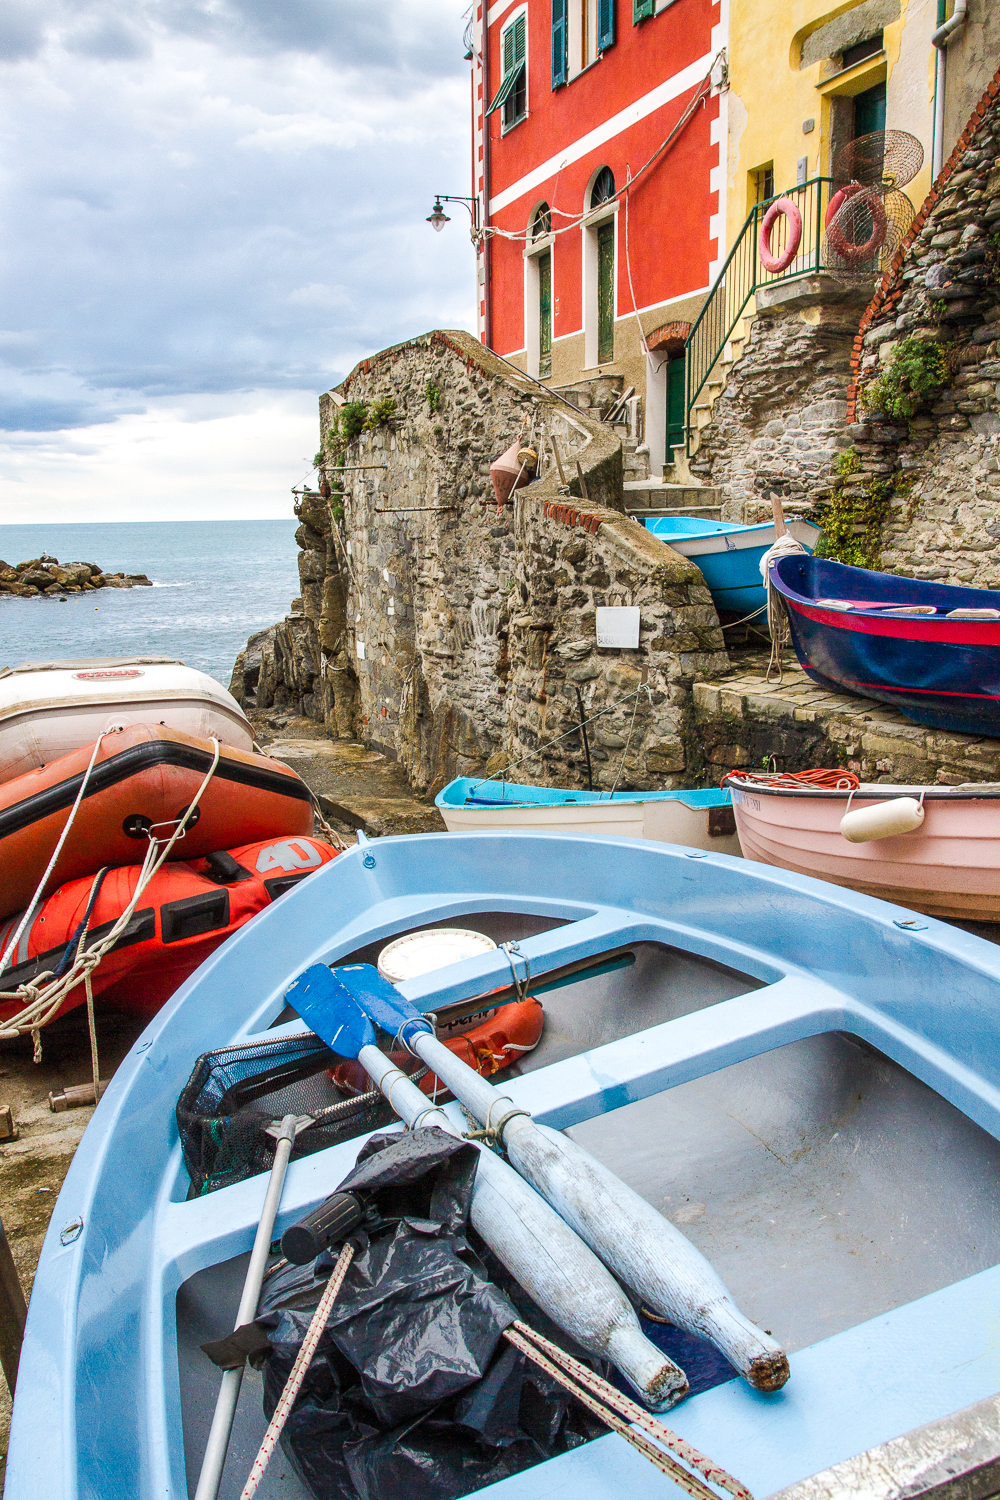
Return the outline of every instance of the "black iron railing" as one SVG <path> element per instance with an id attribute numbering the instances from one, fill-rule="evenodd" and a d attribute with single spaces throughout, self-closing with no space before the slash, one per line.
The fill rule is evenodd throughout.
<path id="1" fill-rule="evenodd" d="M 795 257 L 784 271 L 769 272 L 760 260 L 758 245 L 762 221 L 773 199 L 753 206 L 688 337 L 685 347 L 686 425 L 688 452 L 695 427 L 693 412 L 746 307 L 760 287 L 803 276 L 825 268 L 825 216 L 833 186 L 832 178 L 817 177 L 775 196 L 788 197 L 797 205 L 802 221 L 802 233 Z M 770 238 L 771 255 L 780 259 L 788 241 L 789 219 L 783 215 L 776 220 Z"/>

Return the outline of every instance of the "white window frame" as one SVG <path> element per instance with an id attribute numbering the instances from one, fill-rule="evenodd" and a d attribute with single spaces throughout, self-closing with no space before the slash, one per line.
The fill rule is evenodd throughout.
<path id="1" fill-rule="evenodd" d="M 612 219 L 615 225 L 615 267 L 613 320 L 618 322 L 617 292 L 619 256 L 618 213 L 620 200 L 616 198 L 607 201 L 588 213 L 582 222 L 582 295 L 584 339 L 584 368 L 588 370 L 599 368 L 598 357 L 598 229 Z M 592 174 L 587 184 L 584 205 L 588 205 L 594 183 L 606 164 L 602 163 Z"/>
<path id="2" fill-rule="evenodd" d="M 540 371 L 540 279 L 538 258 L 546 251 L 551 251 L 551 268 L 553 290 L 555 279 L 555 233 L 527 240 L 523 251 L 524 265 L 524 330 L 527 373 L 537 379 Z M 531 209 L 528 219 L 528 230 L 529 234 L 536 215 L 544 200 L 539 200 Z M 553 295 L 553 304 L 551 313 L 553 325 L 553 344 L 555 311 Z"/>
<path id="3" fill-rule="evenodd" d="M 568 53 L 567 82 L 571 81 L 599 60 L 601 55 L 597 48 L 598 16 L 598 0 L 569 0 L 567 11 L 567 43 Z M 590 44 L 589 55 L 584 57 L 583 48 L 584 28 L 583 23 L 584 11 L 587 16 L 586 34 Z"/>

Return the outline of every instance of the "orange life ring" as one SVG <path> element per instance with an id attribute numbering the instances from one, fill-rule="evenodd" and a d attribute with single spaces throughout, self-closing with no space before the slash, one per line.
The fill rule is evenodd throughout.
<path id="1" fill-rule="evenodd" d="M 482 1076 L 488 1077 L 514 1063 L 537 1045 L 543 1031 L 544 1013 L 540 1002 L 531 996 L 524 1000 L 493 1008 L 477 1024 L 458 1034 L 451 1034 L 444 1028 L 439 1029 L 438 1037 L 448 1048 Z M 372 1088 L 368 1076 L 356 1061 L 343 1061 L 329 1070 L 329 1076 L 338 1087 L 353 1095 Z M 444 1085 L 431 1073 L 418 1081 L 424 1094 L 433 1095 L 436 1086 L 438 1102 L 451 1097 Z M 421 1064 L 408 1053 L 401 1051 L 390 1053 L 392 1062 L 406 1072 L 411 1072 Z"/>
<path id="2" fill-rule="evenodd" d="M 762 222 L 758 239 L 758 255 L 766 270 L 773 273 L 784 271 L 794 260 L 800 243 L 802 232 L 802 219 L 797 205 L 788 197 L 782 196 L 770 204 Z M 770 244 L 771 233 L 778 218 L 784 216 L 788 221 L 788 238 L 785 248 L 779 256 L 772 255 Z"/>
<path id="3" fill-rule="evenodd" d="M 825 221 L 829 246 L 840 259 L 851 265 L 860 265 L 871 259 L 884 243 L 888 232 L 888 220 L 884 206 L 879 196 L 859 183 L 851 183 L 836 193 L 831 199 L 826 212 Z M 861 245 L 847 238 L 837 220 L 839 213 L 849 201 L 859 198 L 860 194 L 872 218 L 873 228 L 871 236 Z"/>
<path id="4" fill-rule="evenodd" d="M 255 842 L 190 863 L 165 864 L 148 885 L 121 939 L 92 973 L 92 990 L 110 1003 L 151 1010 L 163 1004 L 192 972 L 226 939 L 295 884 L 333 859 L 337 851 L 327 844 L 301 835 Z M 131 901 L 142 867 L 133 865 L 107 871 L 94 894 L 95 874 L 67 882 L 43 902 L 19 941 L 9 967 L 0 975 L 0 988 L 10 990 L 60 966 L 88 911 L 88 942 L 94 942 L 115 922 Z M 21 918 L 18 913 L 0 924 L 0 952 L 4 951 Z M 58 1014 L 63 1014 L 85 1001 L 83 982 L 71 990 Z M 21 1006 L 11 1001 L 0 1003 L 0 1022 L 9 1020 Z"/>
<path id="5" fill-rule="evenodd" d="M 156 824 L 162 836 L 190 804 L 212 763 L 213 743 L 159 725 L 137 724 L 105 734 L 73 825 L 45 893 L 105 866 L 130 866 L 140 863 L 148 846 L 146 830 Z M 277 760 L 222 745 L 217 768 L 184 835 L 174 847 L 173 858 L 187 861 L 218 850 L 284 835 L 309 835 L 314 825 L 309 791 L 296 773 Z M 0 785 L 0 919 L 29 904 L 65 825 L 93 751 L 92 743 Z"/>

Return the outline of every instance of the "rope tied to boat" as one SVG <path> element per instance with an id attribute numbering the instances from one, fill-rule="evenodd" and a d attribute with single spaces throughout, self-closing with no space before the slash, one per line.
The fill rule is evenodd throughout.
<path id="1" fill-rule="evenodd" d="M 770 789 L 794 789 L 809 788 L 850 792 L 856 791 L 860 785 L 860 779 L 854 772 L 841 768 L 816 768 L 796 773 L 784 772 L 754 771 L 736 768 L 726 773 L 722 780 L 722 787 L 728 781 L 737 781 L 748 786 L 755 785 Z"/>
<path id="2" fill-rule="evenodd" d="M 510 940 L 499 944 L 500 949 L 506 956 L 511 968 L 514 988 L 519 1002 L 523 1002 L 527 997 L 527 988 L 531 979 L 530 962 L 528 956 L 523 953 L 517 940 Z M 518 977 L 515 961 L 515 956 L 523 962 L 525 969 L 525 976 L 523 980 Z"/>
<path id="3" fill-rule="evenodd" d="M 783 654 L 788 642 L 789 627 L 786 607 L 771 578 L 770 566 L 782 556 L 806 553 L 806 548 L 788 533 L 779 536 L 761 558 L 760 569 L 767 591 L 767 616 L 771 637 L 771 653 L 765 678 L 769 684 L 772 680 L 772 671 L 777 674 L 773 680 L 779 685 L 783 679 Z"/>
<path id="4" fill-rule="evenodd" d="M 354 1244 L 347 1240 L 341 1251 L 329 1280 L 311 1321 L 263 1439 L 239 1500 L 249 1500 L 256 1493 L 316 1351 L 330 1313 L 354 1254 Z"/>
<path id="5" fill-rule="evenodd" d="M 718 1500 L 718 1496 L 698 1475 L 740 1500 L 753 1500 L 751 1492 L 725 1470 L 659 1421 L 614 1386 L 526 1324 L 519 1320 L 505 1330 L 505 1336 L 510 1343 L 552 1377 L 610 1428 L 621 1436 L 677 1485 L 697 1500 Z M 642 1428 L 645 1432 L 635 1432 L 635 1426 Z M 676 1460 L 681 1458 L 690 1470 Z"/>
<path id="6" fill-rule="evenodd" d="M 68 995 L 83 980 L 88 989 L 92 973 L 126 930 L 142 895 L 186 830 L 218 766 L 221 752 L 220 741 L 212 736 L 214 751 L 210 766 L 192 801 L 179 818 L 173 821 L 174 832 L 166 839 L 155 838 L 152 828 L 146 831 L 149 843 L 132 897 L 108 932 L 90 949 L 83 948 L 96 894 L 93 886 L 73 963 L 65 972 L 45 971 L 12 991 L 0 991 L 0 1001 L 21 1001 L 22 1009 L 0 1027 L 0 1040 L 12 1040 L 30 1031 L 35 1041 L 34 1062 L 39 1063 L 42 1057 L 40 1029 L 54 1019 Z M 96 757 L 103 734 L 98 739 L 79 793 L 51 860 L 0 963 L 0 972 L 41 899 L 46 884 L 70 829 Z M 103 872 L 98 872 L 95 883 L 103 878 Z M 95 1076 L 95 1098 L 98 1083 Z"/>

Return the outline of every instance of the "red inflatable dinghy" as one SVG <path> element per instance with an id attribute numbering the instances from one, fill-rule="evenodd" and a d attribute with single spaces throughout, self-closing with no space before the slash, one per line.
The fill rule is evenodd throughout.
<path id="1" fill-rule="evenodd" d="M 544 1012 L 541 1003 L 531 996 L 524 1000 L 493 1008 L 482 1019 L 474 1018 L 478 1023 L 456 1033 L 454 1026 L 438 1029 L 438 1039 L 470 1067 L 487 1077 L 518 1061 L 539 1043 L 544 1023 Z M 355 1094 L 368 1090 L 373 1086 L 358 1062 L 346 1061 L 329 1070 L 331 1079 L 338 1087 Z M 452 1096 L 434 1075 L 429 1073 L 419 1080 L 419 1087 L 430 1096 L 437 1085 L 439 1102 Z M 405 1050 L 390 1053 L 391 1059 L 402 1071 L 410 1073 L 420 1066 L 418 1060 Z"/>
<path id="2" fill-rule="evenodd" d="M 74 822 L 44 896 L 61 884 L 105 867 L 140 864 L 147 848 L 150 828 L 165 839 L 193 799 L 211 765 L 214 749 L 212 742 L 157 725 L 139 724 L 105 734 Z M 309 835 L 314 827 L 310 792 L 295 772 L 274 759 L 222 745 L 218 765 L 172 858 L 187 860 L 218 850 L 285 835 Z M 0 786 L 0 919 L 29 905 L 78 794 L 93 751 L 93 743 Z"/>
<path id="3" fill-rule="evenodd" d="M 153 877 L 121 938 L 93 972 L 92 990 L 109 1002 L 151 1010 L 163 1004 L 200 963 L 235 931 L 297 883 L 333 859 L 337 852 L 328 844 L 303 836 L 255 842 L 190 863 L 168 863 Z M 141 866 L 133 865 L 67 882 L 43 903 L 22 936 L 8 968 L 0 976 L 0 989 L 10 991 L 63 964 L 64 972 L 73 957 L 96 882 L 100 881 L 87 922 L 87 947 L 100 940 L 127 907 L 136 888 Z M 19 913 L 0 925 L 0 952 L 4 951 L 20 919 Z M 85 1001 L 83 982 L 68 994 L 60 1015 Z M 0 1022 L 8 1022 L 20 1007 L 10 1001 L 0 1004 Z"/>

